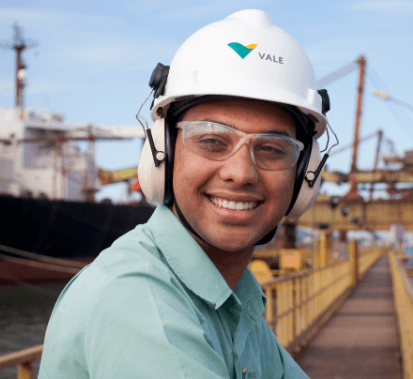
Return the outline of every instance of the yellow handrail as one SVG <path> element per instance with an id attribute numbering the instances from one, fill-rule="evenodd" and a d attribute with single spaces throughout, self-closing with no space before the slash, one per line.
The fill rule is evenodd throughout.
<path id="1" fill-rule="evenodd" d="M 394 252 L 390 252 L 389 256 L 393 285 L 393 290 L 395 306 L 398 318 L 399 332 L 401 343 L 403 370 L 403 379 L 413 379 L 413 286 L 405 272 L 401 259 Z"/>
<path id="2" fill-rule="evenodd" d="M 267 301 L 265 313 L 265 319 L 272 330 L 277 336 L 281 344 L 291 353 L 305 345 L 308 341 L 331 316 L 335 311 L 348 296 L 355 284 L 353 278 L 362 278 L 368 270 L 386 250 L 377 246 L 358 255 L 357 243 L 353 240 L 349 250 L 354 252 L 354 260 L 350 259 L 330 262 L 323 266 L 293 274 L 282 276 L 260 284 L 266 295 Z M 353 274 L 357 269 L 357 275 Z"/>
<path id="3" fill-rule="evenodd" d="M 5 355 L 0 356 L 0 370 L 17 365 L 17 379 L 34 379 L 34 362 L 42 356 L 43 345 L 39 345 L 33 347 L 22 350 Z"/>

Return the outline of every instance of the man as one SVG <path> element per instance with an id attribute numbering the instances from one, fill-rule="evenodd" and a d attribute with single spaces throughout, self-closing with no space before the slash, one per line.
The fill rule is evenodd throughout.
<path id="1" fill-rule="evenodd" d="M 71 280 L 59 297 L 48 326 L 40 369 L 40 379 L 69 378 L 280 378 L 299 379 L 308 377 L 281 346 L 263 319 L 265 296 L 248 267 L 255 245 L 268 242 L 274 235 L 277 225 L 286 214 L 298 215 L 310 207 L 318 192 L 319 154 L 316 138 L 324 132 L 326 121 L 322 111 L 322 99 L 315 87 L 314 73 L 306 55 L 292 38 L 273 24 L 266 13 L 255 10 L 246 10 L 203 28 L 187 40 L 176 54 L 169 68 L 158 65 L 149 82 L 155 91 L 151 115 L 156 124 L 149 130 L 139 166 L 139 178 L 142 189 L 148 199 L 160 203 L 148 223 L 137 227 L 119 239 Z"/>

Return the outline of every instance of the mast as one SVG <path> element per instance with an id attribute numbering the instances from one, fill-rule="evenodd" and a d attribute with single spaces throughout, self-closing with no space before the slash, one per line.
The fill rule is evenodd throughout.
<path id="1" fill-rule="evenodd" d="M 354 177 L 354 173 L 357 172 L 357 161 L 359 140 L 360 126 L 361 117 L 362 109 L 362 102 L 364 86 L 364 81 L 366 60 L 364 56 L 360 56 L 357 61 L 359 65 L 359 81 L 358 88 L 357 105 L 355 127 L 354 137 L 353 144 L 353 151 L 351 168 L 349 173 L 348 178 L 350 185 L 350 189 L 348 193 L 344 196 L 344 199 L 349 200 L 360 200 L 361 196 L 357 192 L 357 184 Z"/>
<path id="2" fill-rule="evenodd" d="M 29 40 L 25 40 L 22 36 L 22 29 L 17 22 L 13 25 L 14 31 L 13 41 L 11 42 L 0 43 L 0 47 L 7 49 L 12 49 L 16 51 L 16 72 L 15 76 L 16 82 L 16 98 L 15 103 L 16 109 L 20 110 L 20 118 L 24 118 L 23 117 L 24 94 L 23 90 L 25 86 L 26 65 L 24 63 L 22 59 L 22 52 L 27 48 L 31 48 L 37 46 L 37 42 Z"/>
<path id="3" fill-rule="evenodd" d="M 358 89 L 357 106 L 355 127 L 355 131 L 353 145 L 353 154 L 351 168 L 351 172 L 357 171 L 357 161 L 359 138 L 360 128 L 360 124 L 362 109 L 362 102 L 364 86 L 364 81 L 366 60 L 364 56 L 360 56 L 357 61 L 359 65 L 359 82 Z"/>

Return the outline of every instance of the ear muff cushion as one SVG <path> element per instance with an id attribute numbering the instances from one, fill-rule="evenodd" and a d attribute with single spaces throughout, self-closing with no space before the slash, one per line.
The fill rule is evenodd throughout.
<path id="1" fill-rule="evenodd" d="M 156 202 L 161 204 L 164 202 L 165 184 L 165 169 L 167 158 L 162 162 L 159 167 L 155 167 L 153 157 L 148 140 L 146 140 L 143 146 L 138 168 L 138 178 L 142 191 L 148 200 L 152 202 Z M 164 119 L 158 119 L 151 129 L 153 139 L 156 150 L 165 152 L 165 124 Z"/>
<path id="2" fill-rule="evenodd" d="M 296 200 L 291 210 L 287 215 L 291 218 L 298 218 L 310 208 L 314 203 L 318 195 L 321 183 L 321 175 L 319 175 L 312 188 L 305 179 L 301 186 Z M 314 138 L 312 145 L 311 154 L 306 170 L 306 174 L 310 171 L 315 172 L 321 160 L 318 142 Z"/>

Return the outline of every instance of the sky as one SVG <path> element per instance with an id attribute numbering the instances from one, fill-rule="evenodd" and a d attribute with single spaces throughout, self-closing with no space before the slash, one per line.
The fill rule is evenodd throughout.
<path id="1" fill-rule="evenodd" d="M 413 52 L 413 1 L 361 0 L 316 1 L 296 0 L 289 1 L 267 0 L 178 0 L 106 1 L 52 0 L 36 1 L 2 0 L 0 7 L 0 42 L 12 40 L 14 22 L 24 27 L 23 38 L 37 42 L 37 46 L 24 50 L 23 59 L 27 66 L 27 86 L 25 90 L 25 106 L 39 111 L 63 113 L 67 123 L 102 125 L 138 125 L 134 116 L 149 92 L 148 82 L 152 71 L 158 62 L 169 65 L 177 49 L 192 34 L 203 26 L 226 17 L 235 11 L 251 8 L 261 9 L 269 14 L 275 24 L 294 37 L 307 53 L 319 79 L 355 61 L 361 55 L 366 56 L 367 62 L 360 137 L 367 136 L 382 128 L 385 139 L 391 139 L 398 154 L 403 155 L 405 150 L 413 150 L 413 112 L 397 103 L 380 99 L 370 94 L 373 89 L 387 91 L 393 99 L 403 101 L 413 106 L 413 76 L 412 72 Z M 331 110 L 328 114 L 329 122 L 340 140 L 340 147 L 353 143 L 358 81 L 358 70 L 326 86 L 331 100 Z M 129 141 L 97 143 L 96 154 L 97 166 L 106 169 L 120 169 L 138 165 L 141 143 L 139 139 Z M 12 50 L 0 49 L 0 107 L 13 108 L 15 101 L 14 94 L 15 54 Z M 376 145 L 376 138 L 361 144 L 357 164 L 360 169 L 372 169 Z M 349 171 L 351 163 L 351 148 L 330 157 L 327 164 L 329 170 Z M 118 202 L 126 198 L 126 185 L 107 185 L 97 193 L 97 200 L 109 197 Z M 322 190 L 329 193 L 344 194 L 347 190 L 346 185 L 324 184 Z M 383 154 L 390 154 L 390 143 L 382 145 Z M 149 120 L 149 103 L 141 113 Z"/>

